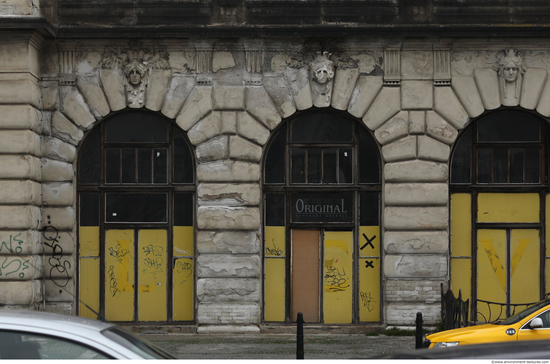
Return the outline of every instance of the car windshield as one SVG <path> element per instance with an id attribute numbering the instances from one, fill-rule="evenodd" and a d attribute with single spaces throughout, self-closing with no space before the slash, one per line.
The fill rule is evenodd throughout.
<path id="1" fill-rule="evenodd" d="M 512 316 L 503 321 L 497 322 L 497 324 L 502 325 L 509 325 L 514 324 L 518 322 L 524 318 L 528 316 L 534 312 L 550 304 L 550 300 L 544 300 L 540 302 L 539 302 Z"/>
<path id="2" fill-rule="evenodd" d="M 146 359 L 175 359 L 175 357 L 151 343 L 141 339 L 134 335 L 118 327 L 114 326 L 100 332 L 105 336 Z"/>

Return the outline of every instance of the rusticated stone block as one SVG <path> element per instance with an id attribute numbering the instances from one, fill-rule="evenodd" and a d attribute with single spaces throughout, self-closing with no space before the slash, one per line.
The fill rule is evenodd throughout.
<path id="1" fill-rule="evenodd" d="M 72 279 L 61 278 L 53 280 L 49 279 L 45 279 L 45 291 L 44 293 L 46 301 L 51 302 L 74 302 L 74 284 Z"/>
<path id="2" fill-rule="evenodd" d="M 212 69 L 214 73 L 217 72 L 222 69 L 226 69 L 231 68 L 235 66 L 235 61 L 231 52 L 225 52 L 227 51 L 223 52 L 213 52 L 212 61 Z"/>
<path id="3" fill-rule="evenodd" d="M 37 133 L 41 133 L 42 129 L 41 112 L 32 106 L 30 105 L 0 105 L 0 129 L 29 129 L 34 131 Z"/>
<path id="4" fill-rule="evenodd" d="M 261 295 L 260 282 L 260 278 L 203 278 L 197 280 L 197 298 L 199 302 L 199 307 L 205 302 L 254 302 L 259 303 Z"/>
<path id="5" fill-rule="evenodd" d="M 409 161 L 393 163 L 389 163 L 385 166 L 384 173 L 385 181 L 390 182 L 445 182 L 448 178 L 448 167 L 446 164 L 419 160 Z"/>
<path id="6" fill-rule="evenodd" d="M 280 75 L 276 76 L 265 76 L 262 80 L 262 84 L 282 117 L 286 118 L 292 115 L 296 112 L 296 107 L 288 83 L 284 77 Z"/>
<path id="7" fill-rule="evenodd" d="M 331 106 L 339 110 L 347 110 L 349 105 L 352 94 L 359 75 L 359 68 L 351 68 L 347 69 L 337 69 L 335 73 L 333 90 L 332 95 Z"/>
<path id="8" fill-rule="evenodd" d="M 540 98 L 536 109 L 540 114 L 545 116 L 548 117 L 550 116 L 550 81 L 548 81 L 548 76 L 545 83 L 545 84 L 543 88 L 542 93 Z"/>
<path id="9" fill-rule="evenodd" d="M 173 75 L 165 97 L 161 112 L 166 116 L 170 118 L 175 118 L 180 111 L 184 103 L 191 92 L 195 85 L 195 77 L 179 73 Z"/>
<path id="10" fill-rule="evenodd" d="M 294 68 L 286 67 L 284 71 L 284 75 L 289 85 L 291 94 L 292 94 L 297 110 L 305 110 L 310 108 L 313 106 L 313 102 L 310 84 L 309 81 L 309 72 L 308 68 Z"/>
<path id="11" fill-rule="evenodd" d="M 520 102 L 520 106 L 530 110 L 534 110 L 538 104 L 540 98 L 542 94 L 546 80 L 548 75 L 548 71 L 546 69 L 528 68 L 523 77 L 523 82 Z"/>
<path id="12" fill-rule="evenodd" d="M 410 111 L 409 114 L 409 133 L 412 134 L 424 134 L 426 131 L 426 112 L 424 111 Z"/>
<path id="13" fill-rule="evenodd" d="M 401 95 L 402 109 L 412 110 L 421 109 L 431 109 L 433 106 L 433 81 L 408 81 L 402 80 Z"/>
<path id="14" fill-rule="evenodd" d="M 206 86 L 196 86 L 185 102 L 179 114 L 176 119 L 176 122 L 182 129 L 187 131 L 212 110 L 212 87 Z"/>
<path id="15" fill-rule="evenodd" d="M 5 179 L 29 179 L 37 181 L 40 181 L 41 177 L 41 162 L 38 158 L 28 155 L 0 155 L 0 178 Z"/>
<path id="16" fill-rule="evenodd" d="M 42 236 L 40 232 L 35 230 L 9 230 L 0 232 L 0 255 L 25 255 L 42 254 L 43 248 L 41 240 Z"/>
<path id="17" fill-rule="evenodd" d="M 445 255 L 409 254 L 411 255 L 386 255 L 385 259 L 384 270 L 386 277 L 391 278 L 445 278 L 447 275 L 447 259 Z"/>
<path id="18" fill-rule="evenodd" d="M 385 228 L 388 230 L 446 230 L 448 226 L 448 207 L 397 207 L 389 206 L 384 209 L 384 214 Z"/>
<path id="19" fill-rule="evenodd" d="M 382 148 L 382 153 L 383 157 L 386 162 L 394 162 L 398 161 L 411 160 L 416 158 L 417 154 L 417 136 L 412 135 L 405 138 L 397 140 L 389 144 L 384 145 Z"/>
<path id="20" fill-rule="evenodd" d="M 91 128 L 96 119 L 90 110 L 83 96 L 79 93 L 77 89 L 72 89 L 64 98 L 62 104 L 62 112 L 79 126 L 85 129 Z"/>
<path id="21" fill-rule="evenodd" d="M 448 254 L 449 250 L 449 234 L 445 231 L 424 231 L 420 232 L 416 231 L 389 231 L 384 234 L 384 251 L 388 254 Z"/>
<path id="22" fill-rule="evenodd" d="M 202 163 L 198 165 L 197 172 L 197 177 L 200 182 L 255 182 L 260 180 L 260 166 L 256 163 L 250 163 L 238 161 L 224 160 L 222 161 L 218 161 L 207 163 Z"/>
<path id="23" fill-rule="evenodd" d="M 244 110 L 245 104 L 244 87 L 240 86 L 227 86 L 215 85 L 212 92 L 213 104 L 213 110 Z"/>
<path id="24" fill-rule="evenodd" d="M 224 111 L 222 112 L 221 113 L 221 133 L 224 134 L 233 134 L 231 135 L 237 134 L 237 112 L 235 111 Z"/>
<path id="25" fill-rule="evenodd" d="M 39 183 L 27 180 L 9 180 L 5 181 L 0 181 L 0 204 L 20 204 L 41 205 L 42 201 L 42 191 L 41 186 Z"/>
<path id="26" fill-rule="evenodd" d="M 362 120 L 370 130 L 376 130 L 384 123 L 400 111 L 401 107 L 401 102 L 400 89 L 395 87 L 384 87 L 380 92 L 373 102 L 371 106 Z"/>
<path id="27" fill-rule="evenodd" d="M 259 206 L 260 203 L 261 193 L 259 184 L 228 184 L 200 183 L 197 189 L 198 199 L 200 206 Z"/>
<path id="28" fill-rule="evenodd" d="M 269 139 L 270 135 L 270 131 L 265 126 L 260 123 L 246 112 L 239 112 L 237 115 L 237 133 L 240 135 L 257 143 L 260 145 L 264 145 Z"/>
<path id="29" fill-rule="evenodd" d="M 422 136 L 418 136 L 418 158 L 422 159 L 435 161 L 442 162 L 448 162 L 450 155 L 450 147 L 446 144 L 440 142 L 428 136 L 420 135 Z"/>
<path id="30" fill-rule="evenodd" d="M 458 131 L 452 126 L 448 123 L 440 116 L 436 113 L 432 111 L 428 111 L 426 114 L 427 134 L 435 139 L 440 141 L 446 144 L 452 144 L 456 139 L 458 135 Z"/>
<path id="31" fill-rule="evenodd" d="M 435 325 L 441 321 L 441 306 L 437 304 L 400 303 L 392 302 L 386 304 L 386 321 L 389 326 L 402 325 L 411 326 L 411 330 L 415 327 L 416 319 L 416 312 L 422 312 L 424 325 Z"/>
<path id="32" fill-rule="evenodd" d="M 162 108 L 166 92 L 171 80 L 172 74 L 172 69 L 150 69 L 148 83 L 146 93 L 146 102 L 145 107 L 150 110 L 154 111 L 158 111 Z"/>
<path id="33" fill-rule="evenodd" d="M 485 110 L 482 100 L 476 85 L 473 77 L 454 76 L 452 79 L 452 88 L 455 92 L 460 100 L 463 106 L 468 113 L 471 118 L 476 117 L 482 114 Z"/>
<path id="34" fill-rule="evenodd" d="M 383 77 L 365 76 L 360 76 L 352 93 L 348 108 L 349 113 L 358 118 L 362 118 L 366 113 L 382 87 L 383 83 Z"/>
<path id="35" fill-rule="evenodd" d="M 238 254 L 247 253 L 252 254 L 260 252 L 260 235 L 258 231 L 199 231 L 197 234 L 196 241 L 197 251 L 201 254 L 213 253 L 214 254 Z"/>
<path id="36" fill-rule="evenodd" d="M 75 125 L 62 114 L 57 111 L 53 114 L 52 121 L 52 134 L 58 138 L 71 144 L 77 145 L 84 135 L 83 131 Z"/>
<path id="37" fill-rule="evenodd" d="M 203 163 L 208 162 L 226 159 L 229 157 L 229 140 L 228 136 L 218 136 L 207 141 L 201 144 L 196 148 L 196 153 L 198 163 Z"/>
<path id="38" fill-rule="evenodd" d="M 124 87 L 124 77 L 120 69 L 100 69 L 100 76 L 101 82 L 103 86 L 104 91 L 109 103 L 110 109 L 113 111 L 118 111 L 123 109 L 127 107 L 126 101 L 126 97 Z"/>
<path id="39" fill-rule="evenodd" d="M 216 136 L 220 135 L 221 131 L 221 112 L 212 112 L 192 127 L 188 132 L 188 136 L 191 143 L 196 146 Z"/>
<path id="40" fill-rule="evenodd" d="M 59 160 L 71 163 L 75 160 L 76 154 L 76 148 L 72 145 L 61 140 L 57 138 L 49 137 L 43 137 L 42 142 L 42 156 L 46 158 Z"/>
<path id="41" fill-rule="evenodd" d="M 110 108 L 106 97 L 102 89 L 101 89 L 99 76 L 96 73 L 91 75 L 81 76 L 77 78 L 77 85 L 79 90 L 82 94 L 91 110 L 96 117 L 104 117 L 110 113 Z"/>
<path id="42" fill-rule="evenodd" d="M 75 218 L 75 212 L 72 206 L 70 207 L 50 207 L 42 209 L 42 217 L 41 226 L 50 226 L 58 230 L 71 230 L 74 228 L 76 219 Z"/>
<path id="43" fill-rule="evenodd" d="M 0 104 L 29 104 L 40 110 L 42 105 L 41 100 L 41 91 L 36 78 L 28 73 L 21 73 L 19 74 L 0 74 Z"/>
<path id="44" fill-rule="evenodd" d="M 41 270 L 41 257 L 35 255 L 31 256 L 17 255 L 9 255 L 2 257 L 2 271 L 0 275 L 0 281 L 9 280 L 28 280 L 41 278 L 42 275 Z"/>
<path id="45" fill-rule="evenodd" d="M 498 83 L 498 77 L 497 73 L 491 68 L 486 68 L 482 69 L 474 69 L 474 76 L 475 82 L 485 109 L 488 110 L 492 110 L 497 108 L 501 106 L 499 86 Z"/>
<path id="46" fill-rule="evenodd" d="M 469 116 L 450 87 L 435 87 L 434 96 L 435 101 L 434 110 L 458 130 L 463 129 L 469 120 Z"/>
<path id="47" fill-rule="evenodd" d="M 29 206 L 18 206 L 0 205 L 0 229 L 32 230 L 36 230 L 40 227 L 41 213 L 39 207 Z"/>
<path id="48" fill-rule="evenodd" d="M 76 266 L 74 257 L 66 255 L 63 256 L 59 255 L 55 255 L 51 256 L 46 255 L 45 258 L 46 260 L 44 264 L 45 268 L 44 276 L 45 276 L 47 280 L 50 279 L 57 283 L 61 283 L 65 282 L 68 283 L 70 279 L 74 277 L 75 268 Z"/>
<path id="49" fill-rule="evenodd" d="M 409 112 L 403 111 L 400 112 L 385 123 L 379 128 L 374 133 L 377 140 L 383 145 L 408 135 L 409 125 L 408 117 L 409 119 Z"/>
<path id="50" fill-rule="evenodd" d="M 72 316 L 76 315 L 76 311 L 74 303 L 70 302 L 47 302 L 44 304 L 43 302 L 42 304 L 44 308 L 44 312 L 50 312 L 62 314 L 70 316 Z"/>
<path id="51" fill-rule="evenodd" d="M 0 305 L 18 305 L 29 306 L 34 303 L 40 302 L 42 298 L 41 287 L 41 281 L 14 281 L 10 282 L 2 282 L 2 293 L 0 296 Z"/>
<path id="52" fill-rule="evenodd" d="M 387 206 L 404 206 L 435 205 L 446 206 L 448 202 L 448 185 L 443 183 L 404 183 L 400 184 L 390 183 L 386 183 L 384 190 L 384 201 Z"/>
<path id="53" fill-rule="evenodd" d="M 54 183 L 44 183 L 42 186 L 42 198 L 44 205 L 49 206 L 72 206 L 74 203 L 74 187 L 72 183 L 64 183 L 56 182 Z"/>
<path id="54" fill-rule="evenodd" d="M 248 302 L 202 302 L 198 305 L 197 316 L 197 322 L 201 325 L 241 325 L 238 332 L 243 333 L 243 331 L 250 332 L 250 326 L 241 326 L 244 325 L 252 325 L 260 323 L 261 311 L 260 303 Z M 223 327 L 223 332 L 228 332 L 225 330 L 231 330 L 235 326 Z M 207 332 L 209 327 L 199 327 L 199 333 L 201 329 Z M 260 330 L 256 325 L 255 333 Z"/>
<path id="55" fill-rule="evenodd" d="M 262 152 L 262 147 L 261 147 L 238 136 L 229 136 L 229 158 L 233 159 L 252 162 L 258 162 L 261 160 Z"/>
<path id="56" fill-rule="evenodd" d="M 43 246 L 42 248 L 45 254 L 52 255 L 70 255 L 74 253 L 76 245 L 75 235 L 70 231 L 59 231 L 54 228 L 53 229 L 51 225 L 47 225 L 47 220 L 45 226 L 42 230 L 40 238 Z"/>
<path id="57" fill-rule="evenodd" d="M 44 158 L 42 161 L 42 182 L 72 182 L 74 177 L 74 169 L 72 164 L 67 163 L 59 161 L 52 160 Z"/>
<path id="58" fill-rule="evenodd" d="M 257 255 L 246 255 L 242 256 L 213 254 L 201 254 L 197 259 L 197 275 L 199 279 L 204 278 L 225 278 L 244 277 L 248 278 L 255 277 L 260 277 L 261 273 L 261 266 L 260 257 Z"/>
<path id="59" fill-rule="evenodd" d="M 199 207 L 197 213 L 197 225 L 199 229 L 212 230 L 221 230 L 225 229 L 232 230 L 255 230 L 260 228 L 260 213 L 259 208 L 251 207 Z"/>
<path id="60" fill-rule="evenodd" d="M 5 130 L 0 133 L 0 153 L 7 154 L 30 154 L 36 156 L 40 156 L 40 139 L 39 135 L 29 130 Z"/>
<path id="61" fill-rule="evenodd" d="M 269 129 L 272 130 L 276 128 L 282 120 L 277 109 L 273 104 L 264 88 L 256 86 L 246 87 L 246 111 L 255 117 L 259 121 Z"/>

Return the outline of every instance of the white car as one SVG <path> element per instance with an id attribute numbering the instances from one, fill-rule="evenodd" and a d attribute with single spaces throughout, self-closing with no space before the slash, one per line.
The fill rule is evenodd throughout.
<path id="1" fill-rule="evenodd" d="M 172 355 L 144 340 L 113 324 L 87 319 L 81 317 L 34 311 L 0 310 L 0 359 L 147 359 L 175 359 Z"/>

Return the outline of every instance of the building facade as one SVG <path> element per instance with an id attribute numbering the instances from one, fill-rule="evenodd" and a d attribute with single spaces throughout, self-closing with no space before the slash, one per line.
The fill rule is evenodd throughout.
<path id="1" fill-rule="evenodd" d="M 538 1 L 420 0 L 278 2 L 258 0 L 178 1 L 128 1 L 6 0 L 0 9 L 0 305 L 6 309 L 30 308 L 97 318 L 96 311 L 111 321 L 138 324 L 174 325 L 199 330 L 267 331 L 294 322 L 301 311 L 308 324 L 347 326 L 352 330 L 389 325 L 411 326 L 418 311 L 430 326 L 439 321 L 441 286 L 470 299 L 522 304 L 544 298 L 549 282 L 546 241 L 550 120 L 550 36 L 544 15 L 550 13 L 550 6 Z M 480 305 L 473 314 L 481 320 L 488 314 Z"/>

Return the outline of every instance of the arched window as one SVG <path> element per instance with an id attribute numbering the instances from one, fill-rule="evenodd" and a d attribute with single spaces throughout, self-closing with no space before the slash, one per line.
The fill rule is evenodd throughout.
<path id="1" fill-rule="evenodd" d="M 546 292 L 545 280 L 546 253 L 545 242 L 548 183 L 548 125 L 534 114 L 516 110 L 501 110 L 486 115 L 475 121 L 463 131 L 454 149 L 451 164 L 451 286 L 456 293 L 461 288 L 464 296 L 480 300 L 503 303 L 524 303 L 538 301 Z M 487 304 L 479 304 L 477 308 L 479 313 L 477 319 L 482 322 L 489 317 Z"/>
<path id="2" fill-rule="evenodd" d="M 152 322 L 193 321 L 194 271 L 194 252 L 193 235 L 195 179 L 193 157 L 186 138 L 174 123 L 155 113 L 140 111 L 132 111 L 118 114 L 101 123 L 88 133 L 80 150 L 78 165 L 79 241 L 79 292 L 81 301 L 100 313 L 110 321 Z M 80 316 L 97 317 L 81 303 Z"/>
<path id="3" fill-rule="evenodd" d="M 379 229 L 380 161 L 379 149 L 372 136 L 360 123 L 339 113 L 327 111 L 316 111 L 301 114 L 284 123 L 271 140 L 264 162 L 264 274 L 264 320 L 268 322 L 294 322 L 298 312 L 303 312 L 305 322 L 341 323 L 380 322 L 380 262 Z"/>

